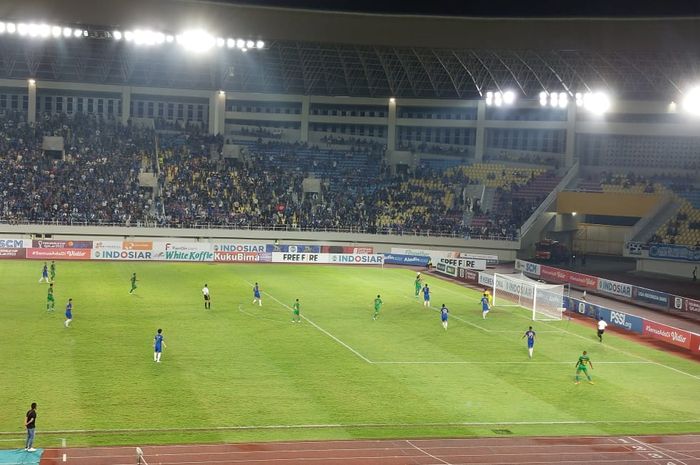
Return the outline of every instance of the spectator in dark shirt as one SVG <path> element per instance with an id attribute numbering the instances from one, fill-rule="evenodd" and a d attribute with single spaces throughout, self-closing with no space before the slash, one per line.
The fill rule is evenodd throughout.
<path id="1" fill-rule="evenodd" d="M 37 418 L 36 410 L 37 406 L 36 402 L 31 404 L 31 409 L 26 413 L 25 426 L 27 430 L 27 434 L 25 450 L 31 452 L 37 451 L 33 446 L 35 434 L 36 416 Z"/>

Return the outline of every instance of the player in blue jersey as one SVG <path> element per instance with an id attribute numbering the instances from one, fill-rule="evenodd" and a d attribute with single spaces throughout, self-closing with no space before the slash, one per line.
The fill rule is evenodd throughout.
<path id="1" fill-rule="evenodd" d="M 448 324 L 448 319 L 449 311 L 445 305 L 446 304 L 443 304 L 440 311 L 442 324 L 445 330 L 447 330 Z"/>
<path id="2" fill-rule="evenodd" d="M 423 294 L 424 302 L 424 307 L 430 307 L 430 290 L 427 283 L 426 283 L 422 290 Z"/>
<path id="3" fill-rule="evenodd" d="M 530 360 L 533 356 L 533 352 L 536 334 L 533 330 L 531 325 L 529 328 L 524 334 L 521 339 L 528 337 L 527 338 L 527 343 L 529 356 Z"/>
<path id="4" fill-rule="evenodd" d="M 162 349 L 167 347 L 164 342 L 164 338 L 162 333 L 162 329 L 158 329 L 156 334 L 154 338 L 154 362 L 160 363 L 161 359 Z"/>
<path id="5" fill-rule="evenodd" d="M 72 302 L 72 298 L 69 298 L 68 302 L 66 306 L 65 313 L 66 320 L 65 320 L 64 325 L 67 329 L 68 328 L 73 319 L 72 312 L 73 306 Z"/>
<path id="6" fill-rule="evenodd" d="M 40 277 L 39 282 L 40 283 L 43 281 L 47 283 L 51 282 L 49 280 L 49 278 L 48 267 L 46 262 L 44 262 L 44 266 L 43 264 L 41 279 Z"/>
<path id="7" fill-rule="evenodd" d="M 488 302 L 488 297 L 484 296 L 483 295 L 481 299 L 482 309 L 482 318 L 485 319 L 487 314 L 490 310 L 489 301 Z"/>
<path id="8" fill-rule="evenodd" d="M 258 283 L 256 282 L 254 287 L 253 290 L 254 298 L 252 303 L 254 304 L 257 302 L 261 307 L 262 305 L 261 294 L 260 292 Z"/>

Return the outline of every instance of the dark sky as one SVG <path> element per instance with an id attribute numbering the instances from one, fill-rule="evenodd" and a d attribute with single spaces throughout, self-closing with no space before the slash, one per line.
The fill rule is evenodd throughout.
<path id="1" fill-rule="evenodd" d="M 666 16 L 700 16 L 700 0 L 556 0 L 424 0 L 420 1 L 406 0 L 401 1 L 393 0 L 221 0 L 214 0 L 219 2 L 297 8 L 378 13 L 421 14 L 459 16 L 522 17 L 601 17 L 610 16 L 615 17 Z"/>

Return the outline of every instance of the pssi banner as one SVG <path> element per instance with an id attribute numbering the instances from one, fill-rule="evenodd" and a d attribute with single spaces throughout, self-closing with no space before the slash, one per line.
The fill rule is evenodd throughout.
<path id="1" fill-rule="evenodd" d="M 409 255 L 389 253 L 384 253 L 384 264 L 392 264 L 412 266 L 421 266 L 426 267 L 431 258 L 425 256 Z"/>

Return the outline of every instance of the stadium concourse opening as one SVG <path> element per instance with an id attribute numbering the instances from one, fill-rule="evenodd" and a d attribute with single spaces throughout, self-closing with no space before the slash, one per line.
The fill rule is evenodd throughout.
<path id="1" fill-rule="evenodd" d="M 699 59 L 694 50 L 700 19 L 675 11 L 644 18 L 590 15 L 556 9 L 536 17 L 520 16 L 524 2 L 504 18 L 449 9 L 375 11 L 387 2 L 358 13 L 333 4 L 334 11 L 195 1 L 52 2 L 7 0 L 0 13 L 0 225 L 1 364 L 0 463 L 79 464 L 273 463 L 422 464 L 503 463 L 630 463 L 699 464 L 700 302 L 694 299 L 700 262 Z M 614 277 L 595 267 L 602 262 L 614 263 Z M 660 286 L 659 274 L 673 280 L 673 288 Z"/>

